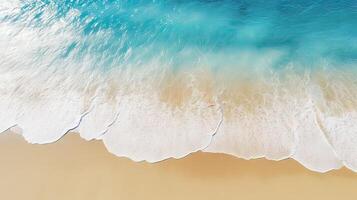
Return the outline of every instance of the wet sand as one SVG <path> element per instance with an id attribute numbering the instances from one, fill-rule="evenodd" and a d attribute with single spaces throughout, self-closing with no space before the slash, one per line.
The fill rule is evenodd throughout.
<path id="1" fill-rule="evenodd" d="M 45 145 L 30 145 L 19 135 L 7 133 L 0 135 L 0 199 L 19 199 L 34 200 L 49 199 L 53 200 L 76 199 L 97 200 L 123 199 L 127 200 L 136 199 L 144 200 L 173 199 L 202 199 L 206 200 L 215 199 L 275 199 L 357 199 L 357 175 L 347 169 L 343 169 L 322 174 L 309 171 L 293 160 L 286 160 L 278 162 L 261 159 L 247 161 L 226 155 L 199 152 L 179 160 L 172 159 L 154 164 L 142 163 L 137 163 L 125 158 L 118 158 L 107 152 L 101 141 L 93 141 L 87 142 L 75 134 L 68 134 L 57 143 Z"/>

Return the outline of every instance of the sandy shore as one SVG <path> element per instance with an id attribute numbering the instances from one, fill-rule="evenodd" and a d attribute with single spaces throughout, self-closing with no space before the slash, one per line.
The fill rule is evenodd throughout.
<path id="1" fill-rule="evenodd" d="M 261 159 L 248 161 L 221 154 L 197 153 L 180 160 L 171 159 L 155 164 L 137 163 L 125 158 L 119 158 L 108 153 L 100 141 L 85 141 L 75 134 L 68 134 L 57 143 L 45 145 L 32 145 L 25 142 L 21 136 L 14 134 L 7 133 L 0 135 L 0 199 L 19 199 L 34 200 L 49 199 L 53 200 L 60 199 L 84 199 L 88 200 L 101 199 L 138 199 L 142 200 L 173 199 L 206 199 L 299 199 L 357 199 L 357 175 L 346 169 L 321 174 L 309 171 L 293 160 L 286 160 L 278 162 Z"/>

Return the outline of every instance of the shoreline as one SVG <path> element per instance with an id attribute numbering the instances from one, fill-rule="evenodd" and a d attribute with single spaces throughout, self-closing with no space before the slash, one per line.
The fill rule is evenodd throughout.
<path id="1" fill-rule="evenodd" d="M 118 197 L 125 199 L 189 199 L 188 195 L 194 199 L 215 199 L 219 198 L 234 199 L 240 197 L 248 199 L 296 199 L 318 197 L 322 199 L 333 199 L 337 198 L 352 199 L 357 195 L 354 185 L 357 179 L 357 174 L 345 168 L 324 173 L 313 172 L 305 168 L 297 162 L 291 159 L 279 161 L 270 161 L 265 159 L 245 160 L 222 154 L 197 152 L 181 159 L 170 159 L 152 164 L 144 162 L 134 162 L 126 158 L 118 157 L 108 153 L 101 141 L 86 141 L 75 134 L 69 133 L 56 143 L 44 145 L 38 145 L 28 144 L 20 135 L 6 133 L 0 134 L 0 199 L 7 199 L 97 199 L 114 199 Z M 21 191 L 16 193 L 12 188 Z"/>
<path id="2" fill-rule="evenodd" d="M 193 157 L 197 154 L 218 156 L 229 157 L 243 161 L 258 161 L 262 160 L 268 162 L 292 162 L 305 169 L 311 172 L 321 174 L 327 174 L 336 171 L 347 171 L 357 175 L 357 173 L 351 169 L 343 165 L 338 168 L 332 168 L 328 170 L 322 171 L 315 170 L 310 168 L 303 163 L 296 159 L 294 155 L 291 155 L 284 158 L 276 159 L 272 159 L 265 156 L 259 157 L 252 157 L 250 158 L 242 157 L 233 153 L 224 152 L 216 151 L 210 151 L 207 145 L 206 148 L 196 150 L 179 157 L 170 157 L 163 159 L 157 161 L 151 162 L 147 160 L 136 160 L 128 156 L 124 155 L 118 155 L 110 151 L 106 146 L 102 138 L 96 138 L 88 139 L 84 137 L 79 133 L 77 128 L 69 130 L 65 133 L 57 140 L 52 142 L 46 143 L 32 143 L 24 138 L 22 134 L 23 130 L 16 125 L 0 133 L 0 141 L 1 137 L 10 138 L 11 140 L 15 140 L 20 143 L 24 142 L 28 145 L 32 145 L 36 147 L 41 146 L 47 146 L 54 145 L 58 143 L 62 143 L 61 140 L 68 140 L 64 138 L 70 138 L 69 140 L 80 140 L 81 143 L 96 143 L 96 145 L 102 146 L 107 154 L 116 158 L 121 159 L 125 159 L 131 162 L 138 163 L 142 163 L 152 165 L 159 164 L 163 162 L 170 162 L 170 160 L 179 160 L 184 159 L 188 157 Z M 1 140 L 0 143 L 1 146 Z"/>

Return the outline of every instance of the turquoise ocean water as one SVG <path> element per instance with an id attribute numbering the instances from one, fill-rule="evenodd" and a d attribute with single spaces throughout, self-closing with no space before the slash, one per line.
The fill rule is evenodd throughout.
<path id="1" fill-rule="evenodd" d="M 345 166 L 357 171 L 357 77 L 357 0 L 327 0 L 321 1 L 299 0 L 165 0 L 4 0 L 0 5 L 0 132 L 15 127 L 30 143 L 47 143 L 56 141 L 69 131 L 79 132 L 84 139 L 101 139 L 111 153 L 138 161 L 143 160 L 154 162 L 173 157 L 178 158 L 199 150 L 232 154 L 246 159 L 264 157 L 275 160 L 292 157 L 311 170 L 325 171 Z"/>

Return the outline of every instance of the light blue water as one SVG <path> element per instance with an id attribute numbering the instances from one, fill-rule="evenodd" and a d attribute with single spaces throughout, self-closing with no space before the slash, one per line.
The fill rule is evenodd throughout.
<path id="1" fill-rule="evenodd" d="M 123 62 L 130 63 L 143 62 L 160 56 L 174 67 L 192 67 L 199 61 L 207 59 L 207 55 L 218 54 L 227 54 L 232 55 L 224 58 L 224 62 L 208 60 L 212 68 L 220 68 L 226 65 L 233 66 L 241 52 L 253 51 L 257 53 L 268 50 L 275 50 L 283 53 L 273 64 L 273 68 L 284 68 L 288 62 L 296 62 L 307 68 L 313 67 L 315 63 L 326 59 L 337 67 L 347 63 L 357 63 L 357 0 L 330 0 L 320 1 L 298 0 L 276 0 L 267 2 L 259 0 L 240 1 L 226 0 L 218 1 L 188 0 L 175 1 L 151 0 L 134 0 L 130 1 L 120 0 L 68 0 L 62 1 L 40 0 L 22 0 L 20 12 L 0 16 L 1 22 L 18 23 L 28 27 L 44 28 L 59 20 L 69 20 L 65 17 L 75 10 L 78 14 L 68 23 L 81 35 L 81 39 L 71 42 L 62 52 L 58 52 L 59 56 L 67 57 L 71 55 L 77 59 L 89 54 L 98 59 L 98 68 L 107 69 L 118 67 L 124 67 Z M 104 31 L 110 33 L 103 36 L 97 34 Z M 51 16 L 45 15 L 49 11 L 53 12 Z M 125 56 L 130 50 L 130 56 Z"/>
<path id="2" fill-rule="evenodd" d="M 82 137 L 88 140 L 100 138 L 111 153 L 138 161 L 154 162 L 173 157 L 177 159 L 198 150 L 225 153 L 248 159 L 264 157 L 275 160 L 294 158 L 311 170 L 323 172 L 345 166 L 357 171 L 357 72 L 357 0 L 273 0 L 269 1 L 257 0 L 150 0 L 1 0 L 0 5 L 0 133 L 12 127 L 20 127 L 23 137 L 31 143 L 48 143 L 56 141 L 69 131 L 79 132 Z"/>

